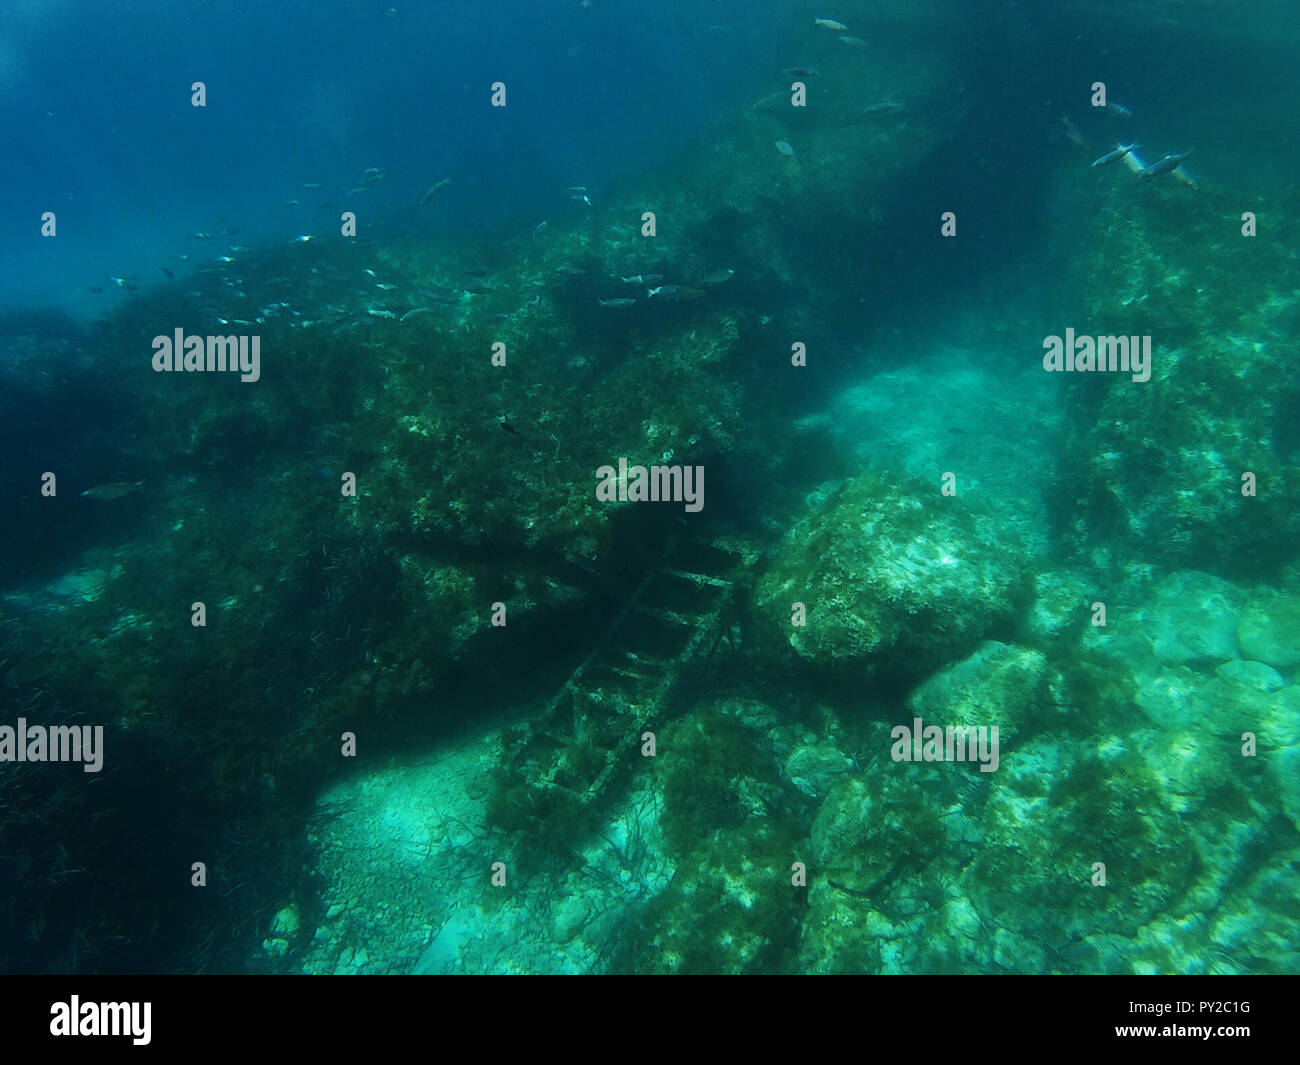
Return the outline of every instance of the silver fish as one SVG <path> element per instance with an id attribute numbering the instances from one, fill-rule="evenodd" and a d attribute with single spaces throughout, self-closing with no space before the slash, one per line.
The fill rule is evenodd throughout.
<path id="1" fill-rule="evenodd" d="M 127 482 L 113 482 L 95 486 L 80 493 L 83 498 L 106 501 L 120 499 L 141 489 L 144 481 L 131 483 Z"/>
<path id="2" fill-rule="evenodd" d="M 1135 149 L 1142 145 L 1135 143 L 1128 145 L 1118 145 L 1117 148 L 1109 152 L 1092 162 L 1092 167 L 1096 167 L 1108 165 L 1121 159 Z"/>
<path id="3" fill-rule="evenodd" d="M 1193 153 L 1190 151 L 1173 155 L 1167 155 L 1143 170 L 1139 176 L 1140 181 L 1144 182 L 1174 170 Z"/>
<path id="4" fill-rule="evenodd" d="M 637 301 L 632 298 L 613 298 L 611 299 L 602 299 L 598 301 L 600 307 L 612 309 L 625 309 L 634 305 Z"/>
<path id="5" fill-rule="evenodd" d="M 647 299 L 657 297 L 667 302 L 678 302 L 698 299 L 707 294 L 703 290 L 677 285 L 663 285 L 648 290 Z"/>
<path id="6" fill-rule="evenodd" d="M 1062 114 L 1060 120 L 1064 128 L 1067 139 L 1078 148 L 1083 151 L 1091 152 L 1091 146 L 1078 128 L 1066 115 Z"/>

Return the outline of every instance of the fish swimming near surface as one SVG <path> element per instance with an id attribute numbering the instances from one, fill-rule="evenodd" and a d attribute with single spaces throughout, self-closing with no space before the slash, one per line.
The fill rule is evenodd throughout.
<path id="1" fill-rule="evenodd" d="M 81 493 L 82 498 L 104 501 L 116 500 L 141 490 L 144 482 L 111 482 L 95 486 Z"/>
<path id="2" fill-rule="evenodd" d="M 450 179 L 444 178 L 436 183 L 426 190 L 426 191 L 419 202 L 422 206 L 431 200 L 444 188 L 451 184 Z"/>
<path id="3" fill-rule="evenodd" d="M 662 285 L 648 290 L 647 299 L 656 297 L 667 302 L 682 302 L 701 298 L 707 294 L 704 290 L 678 285 Z"/>
<path id="4" fill-rule="evenodd" d="M 1139 180 L 1144 182 L 1174 170 L 1193 153 L 1189 151 L 1184 153 L 1168 155 L 1150 165 L 1139 174 Z"/>
<path id="5" fill-rule="evenodd" d="M 753 109 L 757 111 L 770 110 L 782 105 L 789 104 L 791 98 L 789 93 L 785 91 L 779 91 L 764 96 L 753 105 Z"/>
<path id="6" fill-rule="evenodd" d="M 1077 148 L 1085 152 L 1091 153 L 1091 146 L 1077 126 L 1068 116 L 1062 114 L 1060 120 L 1065 131 L 1066 138 Z"/>
<path id="7" fill-rule="evenodd" d="M 1092 167 L 1096 167 L 1108 165 L 1119 160 L 1137 148 L 1142 146 L 1135 143 L 1128 145 L 1119 145 L 1113 150 L 1093 161 Z"/>

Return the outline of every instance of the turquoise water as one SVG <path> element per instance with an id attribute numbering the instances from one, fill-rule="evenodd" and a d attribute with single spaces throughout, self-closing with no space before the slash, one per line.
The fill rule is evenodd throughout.
<path id="1" fill-rule="evenodd" d="M 1 16 L 0 93 L 8 136 L 0 329 L 0 783 L 0 970 L 9 972 L 606 973 L 1275 973 L 1296 971 L 1300 785 L 1300 574 L 1296 553 L 1300 252 L 1292 239 L 1296 22 L 1285 5 L 910 3 L 558 3 L 425 8 L 317 4 L 261 9 L 14 7 Z"/>

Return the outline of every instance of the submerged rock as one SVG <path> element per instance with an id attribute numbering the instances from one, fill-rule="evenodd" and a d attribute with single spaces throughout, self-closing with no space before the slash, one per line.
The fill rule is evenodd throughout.
<path id="1" fill-rule="evenodd" d="M 773 655 L 784 663 L 792 655 L 816 667 L 862 676 L 898 668 L 915 675 L 931 671 L 973 645 L 995 622 L 1010 612 L 1025 552 L 996 522 L 980 522 L 963 501 L 873 472 L 850 480 L 791 528 L 756 591 L 757 610 Z M 796 619 L 796 602 L 807 608 L 803 625 Z"/>

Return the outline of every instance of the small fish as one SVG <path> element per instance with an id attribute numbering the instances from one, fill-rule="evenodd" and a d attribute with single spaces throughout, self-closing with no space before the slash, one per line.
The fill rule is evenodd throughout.
<path id="1" fill-rule="evenodd" d="M 299 201 L 295 199 L 280 201 L 280 206 L 286 207 L 299 205 Z"/>
<path id="2" fill-rule="evenodd" d="M 855 36 L 841 35 L 836 39 L 847 45 L 854 47 L 866 47 L 867 43 L 864 39 Z"/>
<path id="3" fill-rule="evenodd" d="M 291 243 L 307 243 L 316 238 L 310 235 L 300 235 L 292 239 Z"/>
<path id="4" fill-rule="evenodd" d="M 1129 118 L 1132 114 L 1128 108 L 1121 104 L 1108 101 L 1105 105 L 1105 110 L 1120 117 Z"/>
<path id="5" fill-rule="evenodd" d="M 402 314 L 398 320 L 403 323 L 406 320 L 422 313 L 431 313 L 432 309 L 428 307 L 416 307 Z"/>
<path id="6" fill-rule="evenodd" d="M 91 287 L 88 291 L 94 294 L 99 295 L 103 295 L 103 289 L 99 287 Z"/>
<path id="7" fill-rule="evenodd" d="M 143 481 L 131 483 L 127 482 L 111 482 L 95 486 L 80 493 L 83 498 L 106 501 L 119 499 L 140 490 L 143 486 Z"/>
<path id="8" fill-rule="evenodd" d="M 586 272 L 585 270 L 567 265 L 562 265 L 556 269 L 556 273 L 564 276 L 575 277 L 585 276 Z"/>
<path id="9" fill-rule="evenodd" d="M 382 175 L 385 173 L 384 168 L 366 168 L 364 173 L 368 175 Z"/>
<path id="10" fill-rule="evenodd" d="M 208 240 L 213 238 L 213 234 L 206 232 L 196 232 L 190 235 L 194 239 Z"/>
<path id="11" fill-rule="evenodd" d="M 548 226 L 548 220 L 543 220 L 535 227 L 532 233 L 532 239 L 536 240 L 539 234 Z"/>
<path id="12" fill-rule="evenodd" d="M 783 140 L 779 140 L 773 143 L 779 153 L 789 158 L 793 158 L 795 154 L 793 147 L 787 142 Z"/>
<path id="13" fill-rule="evenodd" d="M 367 306 L 365 312 L 368 316 L 376 318 L 397 320 L 398 316 L 394 312 L 384 309 L 378 309 Z"/>
<path id="14" fill-rule="evenodd" d="M 117 287 L 129 290 L 133 290 L 137 287 L 126 278 L 111 276 L 111 275 L 107 278 L 114 283 Z"/>
<path id="15" fill-rule="evenodd" d="M 169 279 L 174 279 L 174 275 L 172 271 L 163 265 L 160 269 L 165 275 Z"/>
<path id="16" fill-rule="evenodd" d="M 848 30 L 848 26 L 837 20 L 826 18 L 816 18 L 814 22 L 814 26 L 821 27 L 837 33 L 842 33 Z"/>
<path id="17" fill-rule="evenodd" d="M 572 194 L 586 194 L 588 188 L 584 186 L 571 186 L 567 191 Z"/>
<path id="18" fill-rule="evenodd" d="M 229 247 L 229 251 L 236 254 L 249 252 L 250 250 L 248 247 L 235 245 Z"/>
<path id="19" fill-rule="evenodd" d="M 701 279 L 702 284 L 710 287 L 725 283 L 733 277 L 735 273 L 734 269 L 728 268 L 712 271 L 704 275 Z"/>
<path id="20" fill-rule="evenodd" d="M 1090 154 L 1092 150 L 1089 143 L 1075 124 L 1066 115 L 1062 114 L 1060 120 L 1063 126 L 1067 139 L 1079 149 Z"/>
<path id="21" fill-rule="evenodd" d="M 658 297 L 667 302 L 679 302 L 697 299 L 707 294 L 704 290 L 677 285 L 663 285 L 648 290 L 647 298 Z"/>
<path id="22" fill-rule="evenodd" d="M 801 67 L 790 67 L 782 70 L 781 73 L 783 77 L 799 77 L 804 78 L 819 77 L 820 73 L 816 69 Z"/>
<path id="23" fill-rule="evenodd" d="M 1174 170 L 1193 153 L 1190 151 L 1173 155 L 1167 155 L 1149 166 L 1139 174 L 1139 180 L 1144 182 Z"/>
<path id="24" fill-rule="evenodd" d="M 865 108 L 865 113 L 872 114 L 886 114 L 898 111 L 903 108 L 903 104 L 892 101 L 880 101 Z"/>
<path id="25" fill-rule="evenodd" d="M 498 423 L 503 430 L 514 435 L 519 435 L 517 430 L 503 417 Z"/>
<path id="26" fill-rule="evenodd" d="M 397 285 L 389 283 L 379 283 L 377 282 L 375 286 L 377 288 L 384 291 L 392 291 L 397 289 Z"/>
<path id="27" fill-rule="evenodd" d="M 348 194 L 349 199 L 355 194 L 359 194 L 368 191 L 367 186 L 359 186 L 349 189 Z"/>
<path id="28" fill-rule="evenodd" d="M 769 94 L 763 97 L 753 105 L 753 110 L 759 111 L 770 110 L 782 105 L 790 103 L 790 94 L 784 91 Z"/>
<path id="29" fill-rule="evenodd" d="M 589 198 L 584 191 L 584 193 L 574 193 L 570 195 L 570 200 L 582 202 L 589 207 L 592 206 Z"/>
<path id="30" fill-rule="evenodd" d="M 229 256 L 221 256 L 213 260 L 214 262 L 227 263 L 232 263 L 236 261 L 233 257 Z"/>
<path id="31" fill-rule="evenodd" d="M 611 299 L 602 299 L 598 301 L 600 307 L 612 309 L 625 309 L 634 305 L 637 301 L 633 298 L 613 298 Z"/>
<path id="32" fill-rule="evenodd" d="M 444 178 L 427 189 L 419 202 L 422 206 L 432 199 L 444 188 L 451 184 L 450 179 Z"/>
<path id="33" fill-rule="evenodd" d="M 1135 143 L 1128 145 L 1119 145 L 1113 150 L 1093 161 L 1092 167 L 1096 167 L 1108 165 L 1121 159 L 1135 149 L 1142 145 Z"/>
<path id="34" fill-rule="evenodd" d="M 302 184 L 300 187 L 305 190 L 316 190 L 323 187 L 322 183 L 311 182 Z"/>
<path id="35" fill-rule="evenodd" d="M 662 275 L 656 274 L 639 274 L 626 277 L 619 277 L 620 281 L 625 284 L 634 285 L 640 287 L 649 287 L 657 284 L 663 280 Z"/>

